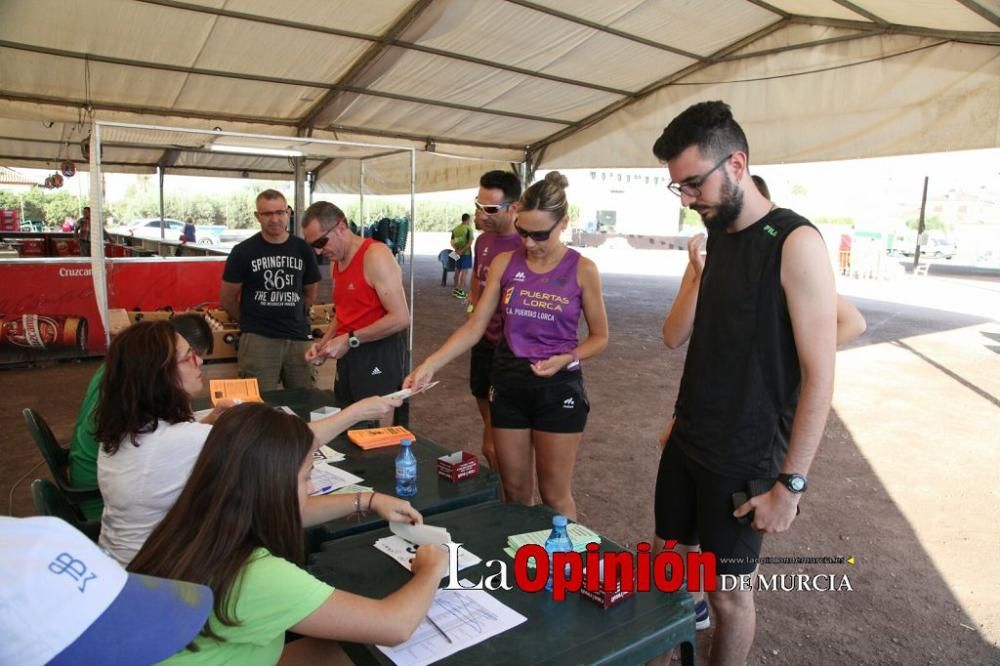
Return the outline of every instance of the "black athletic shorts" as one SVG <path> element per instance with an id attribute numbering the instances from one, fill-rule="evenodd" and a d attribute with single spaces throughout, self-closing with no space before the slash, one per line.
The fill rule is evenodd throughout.
<path id="1" fill-rule="evenodd" d="M 336 379 L 334 385 L 334 395 L 339 406 L 347 406 L 359 400 L 375 395 L 384 395 L 399 390 L 406 375 L 407 359 L 405 340 L 405 331 L 379 340 L 362 343 L 359 347 L 350 349 L 345 355 L 336 361 Z M 404 401 L 403 406 L 395 410 L 394 424 L 408 425 L 408 402 Z"/>
<path id="2" fill-rule="evenodd" d="M 492 426 L 496 428 L 517 429 L 529 429 L 545 432 L 570 434 L 583 432 L 590 408 L 580 373 L 572 373 L 578 375 L 568 379 L 554 378 L 550 381 L 528 386 L 505 386 L 502 382 L 493 384 L 489 395 Z"/>
<path id="3" fill-rule="evenodd" d="M 470 357 L 469 388 L 472 395 L 478 399 L 488 399 L 491 384 L 490 375 L 493 364 L 495 345 L 489 343 L 484 336 L 471 350 Z"/>
<path id="4" fill-rule="evenodd" d="M 668 441 L 661 456 L 655 492 L 655 514 L 656 536 L 666 541 L 674 540 L 683 545 L 695 545 L 700 543 L 702 551 L 715 553 L 717 560 L 717 573 L 740 575 L 752 573 L 757 564 L 762 542 L 762 534 L 753 530 L 749 524 L 740 524 L 732 514 L 734 510 L 732 499 L 734 493 L 747 491 L 747 481 L 718 475 L 705 468 L 683 453 L 675 442 Z"/>

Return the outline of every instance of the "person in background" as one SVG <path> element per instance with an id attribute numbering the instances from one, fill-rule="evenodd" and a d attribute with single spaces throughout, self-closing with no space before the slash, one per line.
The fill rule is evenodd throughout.
<path id="1" fill-rule="evenodd" d="M 345 405 L 372 395 L 384 395 L 400 389 L 408 361 L 404 331 L 409 327 L 409 315 L 399 266 L 387 246 L 370 238 L 362 238 L 351 231 L 342 210 L 330 202 L 315 202 L 303 215 L 303 235 L 314 251 L 330 260 L 335 316 L 323 338 L 310 346 L 305 355 L 306 362 L 320 365 L 328 358 L 337 359 L 334 393 L 338 404 Z M 406 425 L 409 408 L 405 405 L 394 415 L 387 415 L 380 425 L 398 424 Z"/>
<path id="2" fill-rule="evenodd" d="M 100 397 L 100 386 L 105 373 L 104 363 L 94 373 L 87 387 L 70 443 L 69 452 L 69 480 L 74 487 L 98 487 L 97 464 L 99 445 L 94 433 L 94 417 Z M 211 329 L 202 314 L 189 313 L 176 316 L 169 320 L 175 331 L 183 337 L 198 356 L 202 358 L 212 353 L 214 340 Z M 103 501 L 94 499 L 83 503 L 79 506 L 87 519 L 100 519 L 103 506 Z"/>
<path id="3" fill-rule="evenodd" d="M 590 407 L 583 385 L 580 361 L 600 353 L 608 344 L 608 326 L 597 265 L 562 243 L 559 236 L 569 223 L 565 176 L 551 171 L 544 179 L 527 188 L 518 203 L 515 230 L 525 239 L 522 250 L 505 253 L 494 259 L 477 306 L 465 324 L 408 376 L 403 386 L 417 389 L 427 384 L 441 367 L 478 343 L 498 306 L 502 307 L 503 335 L 497 345 L 491 375 L 490 406 L 495 448 L 506 501 L 531 504 L 536 467 L 539 491 L 545 504 L 573 520 L 578 515 L 571 489 L 576 459 Z M 587 321 L 588 335 L 581 343 L 577 336 L 581 313 Z"/>
<path id="4" fill-rule="evenodd" d="M 452 229 L 450 243 L 454 254 L 457 254 L 454 287 L 452 295 L 463 301 L 468 295 L 465 288 L 469 272 L 473 265 L 473 246 L 474 232 L 469 213 L 462 214 L 461 223 Z"/>
<path id="5" fill-rule="evenodd" d="M 191 217 L 187 217 L 185 221 L 183 229 L 183 238 L 186 243 L 196 243 L 196 227 Z"/>
<path id="6" fill-rule="evenodd" d="M 77 221 L 73 229 L 75 240 L 78 242 L 80 250 L 80 256 L 87 257 L 91 256 L 91 208 L 88 206 L 83 208 L 83 214 Z"/>
<path id="7" fill-rule="evenodd" d="M 152 664 L 169 657 L 196 637 L 209 616 L 214 598 L 209 587 L 186 582 L 159 579 L 126 572 L 83 534 L 64 521 L 54 517 L 13 518 L 0 515 L 0 636 L 0 664 Z"/>
<path id="8" fill-rule="evenodd" d="M 202 421 L 195 421 L 190 399 L 203 389 L 202 358 L 168 321 L 149 322 L 143 321 L 128 327 L 113 340 L 109 349 L 95 418 L 94 436 L 101 446 L 97 463 L 98 482 L 104 502 L 99 543 L 119 562 L 127 564 L 172 505 L 186 482 L 191 469 L 216 419 L 237 402 L 223 399 Z M 400 403 L 373 397 L 349 406 L 336 414 L 308 425 L 319 443 L 325 443 L 359 420 L 380 418 Z"/>
<path id="9" fill-rule="evenodd" d="M 268 189 L 257 195 L 255 216 L 261 227 L 261 231 L 235 246 L 227 258 L 220 294 L 221 304 L 232 319 L 240 324 L 238 363 L 240 376 L 256 378 L 261 391 L 278 389 L 279 380 L 284 388 L 311 388 L 314 380 L 313 369 L 305 360 L 304 356 L 312 341 L 308 312 L 315 299 L 320 275 L 315 255 L 302 239 L 288 232 L 289 208 L 284 196 L 278 191 Z"/>
<path id="10" fill-rule="evenodd" d="M 688 245 L 690 262 L 663 330 L 665 343 L 673 349 L 690 339 L 670 434 L 661 456 L 655 494 L 656 551 L 672 541 L 680 555 L 700 547 L 717 555 L 717 573 L 751 577 L 751 590 L 764 533 L 782 533 L 791 526 L 807 483 L 807 475 L 821 439 L 831 402 L 836 338 L 836 297 L 832 268 L 820 234 L 808 220 L 775 205 L 758 191 L 749 174 L 749 146 L 743 131 L 724 102 L 705 102 L 693 105 L 672 120 L 652 148 L 657 158 L 667 165 L 672 179 L 668 189 L 699 214 L 709 231 L 704 260 L 697 240 Z M 719 589 L 708 594 L 718 626 L 712 638 L 712 663 L 743 664 L 753 642 L 756 618 L 753 591 Z M 734 510 L 736 492 L 750 497 Z"/>
<path id="11" fill-rule="evenodd" d="M 475 240 L 473 269 L 467 314 L 474 312 L 486 285 L 490 267 L 494 259 L 506 252 L 523 249 L 523 240 L 514 228 L 516 213 L 514 207 L 522 192 L 522 184 L 517 175 L 511 171 L 494 170 L 482 174 L 475 203 L 476 211 L 475 218 L 477 226 L 485 231 Z M 483 336 L 470 351 L 469 385 L 483 421 L 482 452 L 492 469 L 498 469 L 490 416 L 489 390 L 494 351 L 502 335 L 502 312 L 498 307 L 494 312 Z"/>
<path id="12" fill-rule="evenodd" d="M 197 459 L 188 482 L 173 506 L 129 566 L 131 573 L 174 577 L 210 587 L 215 595 L 214 611 L 201 636 L 164 664 L 200 664 L 347 663 L 336 640 L 394 646 L 408 639 L 425 616 L 448 566 L 445 550 L 427 544 L 416 549 L 411 565 L 413 577 L 384 599 L 373 599 L 331 587 L 300 568 L 304 563 L 303 526 L 353 514 L 366 506 L 388 520 L 422 523 L 422 516 L 404 500 L 381 494 L 310 496 L 314 435 L 301 419 L 258 403 L 236 406 L 220 417 Z M 286 630 L 304 637 L 285 644 Z"/>

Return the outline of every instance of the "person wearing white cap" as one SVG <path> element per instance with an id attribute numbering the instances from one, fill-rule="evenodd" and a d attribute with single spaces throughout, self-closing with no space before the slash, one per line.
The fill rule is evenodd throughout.
<path id="1" fill-rule="evenodd" d="M 128 573 L 83 534 L 61 519 L 50 517 L 14 518 L 0 516 L 0 645 L 0 665 L 75 664 L 130 665 L 151 664 L 167 658 L 190 643 L 204 626 L 214 603 L 210 588 L 185 582 Z"/>

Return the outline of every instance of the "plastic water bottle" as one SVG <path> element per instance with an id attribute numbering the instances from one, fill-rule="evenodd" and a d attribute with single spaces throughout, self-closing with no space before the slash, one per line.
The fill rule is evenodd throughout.
<path id="1" fill-rule="evenodd" d="M 411 440 L 405 439 L 401 441 L 401 450 L 395 460 L 396 494 L 400 497 L 413 497 L 417 492 L 417 462 L 412 450 L 412 444 Z"/>
<path id="2" fill-rule="evenodd" d="M 573 546 L 567 531 L 567 518 L 562 515 L 557 515 L 552 518 L 553 529 L 546 541 L 544 547 L 548 555 L 549 563 L 549 576 L 545 588 L 548 592 L 552 590 L 553 571 L 553 554 L 559 552 L 569 552 L 573 550 Z"/>

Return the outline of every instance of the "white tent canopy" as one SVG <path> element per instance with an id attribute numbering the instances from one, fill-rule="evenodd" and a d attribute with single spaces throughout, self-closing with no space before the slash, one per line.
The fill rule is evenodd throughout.
<path id="1" fill-rule="evenodd" d="M 73 3 L 56 0 L 6 0 L 0 4 L 0 164 L 51 168 L 66 158 L 79 162 L 93 120 L 386 144 L 419 149 L 417 191 L 473 187 L 481 171 L 527 160 L 533 168 L 655 166 L 650 147 L 664 125 L 688 104 L 705 99 L 726 99 L 750 135 L 754 163 L 809 161 L 995 147 L 1000 144 L 1000 0 L 353 0 L 95 0 Z M 265 177 L 292 177 L 287 158 L 221 155 L 198 146 L 153 145 L 116 136 L 105 142 L 102 163 L 109 170 Z M 303 168 L 313 173 L 319 191 L 358 191 L 360 175 L 350 161 L 311 153 Z M 409 159 L 383 159 L 365 174 L 366 192 L 409 192 Z"/>

